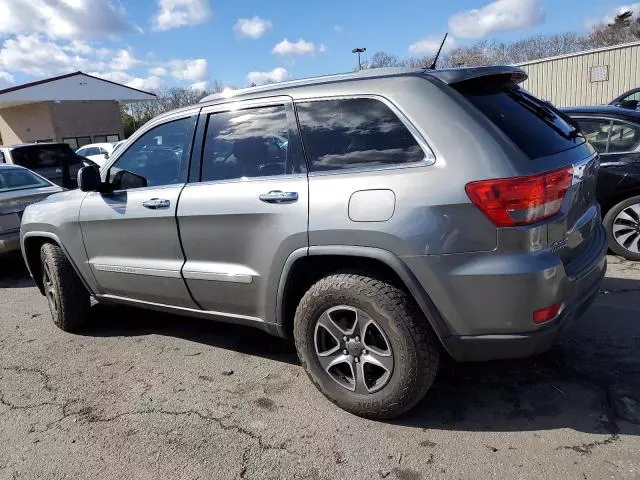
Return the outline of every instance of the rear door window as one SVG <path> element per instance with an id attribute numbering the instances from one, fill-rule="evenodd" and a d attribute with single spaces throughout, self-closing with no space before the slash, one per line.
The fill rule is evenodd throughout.
<path id="1" fill-rule="evenodd" d="M 503 132 L 531 159 L 535 159 L 555 154 L 572 148 L 580 144 L 584 143 L 584 139 L 572 125 L 551 105 L 540 100 L 509 80 L 492 79 L 472 80 L 452 85 L 461 94 Z"/>
<path id="2" fill-rule="evenodd" d="M 419 162 L 425 160 L 425 153 L 408 129 L 389 107 L 379 100 L 368 98 L 324 100 L 297 103 L 296 107 L 304 146 L 311 171 L 341 170 L 390 166 Z"/>
<path id="3" fill-rule="evenodd" d="M 636 150 L 640 142 L 640 127 L 626 123 L 617 121 L 614 121 L 611 129 L 611 133 L 609 143 L 609 153 L 621 153 L 632 152 Z"/>
<path id="4" fill-rule="evenodd" d="M 305 169 L 304 163 L 290 139 L 290 129 L 284 104 L 209 114 L 202 163 L 202 181 L 217 181 L 303 173 Z"/>
<path id="5" fill-rule="evenodd" d="M 599 153 L 606 153 L 607 150 L 612 121 L 609 119 L 602 119 L 594 118 L 592 119 L 577 119 L 576 121 L 579 125 L 583 135 Z"/>

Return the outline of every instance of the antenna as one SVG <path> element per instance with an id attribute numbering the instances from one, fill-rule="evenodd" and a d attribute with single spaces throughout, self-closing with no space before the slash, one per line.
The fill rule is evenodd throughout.
<path id="1" fill-rule="evenodd" d="M 432 63 L 429 67 L 426 68 L 429 70 L 436 70 L 436 66 L 437 60 L 438 60 L 448 35 L 448 31 L 445 35 Z"/>

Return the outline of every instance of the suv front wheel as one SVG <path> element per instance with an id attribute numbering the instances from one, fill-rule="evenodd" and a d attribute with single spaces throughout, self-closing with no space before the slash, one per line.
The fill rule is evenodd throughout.
<path id="1" fill-rule="evenodd" d="M 61 329 L 68 332 L 75 332 L 81 330 L 86 324 L 90 306 L 89 294 L 74 270 L 72 266 L 59 246 L 51 243 L 44 243 L 41 248 L 42 280 L 45 294 L 54 324 Z"/>
<path id="2" fill-rule="evenodd" d="M 299 357 L 310 379 L 327 398 L 340 407 L 359 416 L 374 419 L 391 419 L 413 407 L 425 394 L 435 378 L 439 363 L 439 348 L 424 316 L 408 293 L 385 281 L 356 274 L 335 274 L 319 280 L 304 295 L 297 309 L 294 322 L 294 336 Z"/>

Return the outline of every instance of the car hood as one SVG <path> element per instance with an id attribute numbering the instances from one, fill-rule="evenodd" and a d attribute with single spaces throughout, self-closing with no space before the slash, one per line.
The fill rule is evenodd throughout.
<path id="1" fill-rule="evenodd" d="M 63 202 L 79 198 L 87 194 L 78 189 L 73 190 L 67 190 L 58 192 L 48 196 L 49 197 L 38 203 L 42 204 L 46 204 Z"/>

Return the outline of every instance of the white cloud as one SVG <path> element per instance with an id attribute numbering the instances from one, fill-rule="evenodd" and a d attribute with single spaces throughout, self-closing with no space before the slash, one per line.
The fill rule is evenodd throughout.
<path id="1" fill-rule="evenodd" d="M 324 44 L 320 44 L 319 48 L 318 46 L 318 51 L 319 53 L 323 53 L 327 51 L 328 49 Z"/>
<path id="2" fill-rule="evenodd" d="M 211 16 L 211 11 L 208 0 L 156 0 L 159 10 L 152 20 L 153 28 L 161 31 L 168 30 L 185 26 L 201 24 L 207 21 Z"/>
<path id="3" fill-rule="evenodd" d="M 640 2 L 638 3 L 620 5 L 609 11 L 607 15 L 606 14 L 602 20 L 603 23 L 612 23 L 616 16 L 627 11 L 632 11 L 636 19 L 640 14 Z"/>
<path id="4" fill-rule="evenodd" d="M 124 49 L 119 49 L 113 59 L 112 58 L 110 69 L 118 71 L 124 71 L 129 70 L 143 62 L 135 58 L 130 50 Z"/>
<path id="5" fill-rule="evenodd" d="M 436 54 L 443 40 L 443 36 L 437 36 L 432 35 L 425 37 L 409 46 L 409 51 L 414 54 L 432 55 Z M 459 45 L 454 36 L 448 36 L 442 50 L 444 54 L 454 49 Z"/>
<path id="6" fill-rule="evenodd" d="M 284 40 L 277 44 L 273 48 L 272 53 L 283 56 L 288 55 L 314 55 L 316 52 L 316 47 L 313 43 L 300 39 L 294 43 L 290 42 L 286 37 Z"/>
<path id="7" fill-rule="evenodd" d="M 333 26 L 334 32 L 338 33 L 342 33 L 344 31 L 344 27 L 340 25 L 335 25 Z"/>
<path id="8" fill-rule="evenodd" d="M 189 88 L 196 91 L 204 91 L 208 90 L 209 85 L 209 81 L 200 81 L 202 82 L 197 82 L 191 85 L 190 86 Z"/>
<path id="9" fill-rule="evenodd" d="M 168 62 L 171 69 L 171 74 L 175 79 L 196 82 L 200 82 L 208 79 L 209 76 L 208 71 L 208 62 L 204 59 L 178 59 Z"/>
<path id="10" fill-rule="evenodd" d="M 0 86 L 14 82 L 13 74 L 20 73 L 39 79 L 77 70 L 81 70 L 102 78 L 143 90 L 156 90 L 166 85 L 163 77 L 170 75 L 174 78 L 170 85 L 185 86 L 195 84 L 201 86 L 210 79 L 206 59 L 177 59 L 165 60 L 152 58 L 140 60 L 129 46 L 118 50 L 110 50 L 94 44 L 83 42 L 50 39 L 41 34 L 34 33 L 29 35 L 20 35 L 0 41 Z"/>
<path id="11" fill-rule="evenodd" d="M 14 38 L 9 38 L 4 41 L 0 50 L 0 64 L 7 70 L 23 72 L 35 76 L 47 76 L 89 68 L 96 68 L 92 61 L 87 58 L 76 54 L 70 53 L 56 43 L 46 40 L 41 34 L 33 34 L 29 35 L 19 35 Z"/>
<path id="12" fill-rule="evenodd" d="M 75 39 L 106 36 L 111 36 L 139 31 L 129 20 L 122 4 L 113 0 L 0 0 L 0 36 L 36 33 L 41 33 L 52 38 Z"/>
<path id="13" fill-rule="evenodd" d="M 97 48 L 94 52 L 97 57 L 100 58 L 104 58 L 110 55 L 111 55 L 112 51 L 107 48 Z"/>
<path id="14" fill-rule="evenodd" d="M 255 71 L 249 72 L 247 76 L 247 80 L 251 83 L 259 84 L 275 82 L 280 82 L 289 79 L 289 73 L 286 69 L 281 67 L 278 67 L 268 72 L 263 72 Z"/>
<path id="15" fill-rule="evenodd" d="M 113 71 L 111 72 L 91 72 L 90 75 L 94 76 L 125 85 L 134 88 L 142 90 L 158 90 L 162 88 L 165 82 L 161 78 L 152 75 L 148 77 L 136 77 L 121 71 Z"/>
<path id="16" fill-rule="evenodd" d="M 63 48 L 74 53 L 76 53 L 85 55 L 89 55 L 94 53 L 94 49 L 91 45 L 86 42 L 79 40 L 73 40 L 69 45 Z"/>
<path id="17" fill-rule="evenodd" d="M 449 26 L 453 35 L 463 38 L 481 38 L 493 33 L 520 29 L 537 25 L 543 22 L 545 18 L 545 11 L 537 0 L 496 0 L 480 8 L 457 13 L 449 19 Z"/>
<path id="18" fill-rule="evenodd" d="M 3 88 L 9 85 L 11 85 L 15 83 L 14 77 L 9 73 L 8 72 L 0 71 L 0 88 Z"/>
<path id="19" fill-rule="evenodd" d="M 151 69 L 150 68 L 149 72 L 151 75 L 161 77 L 165 76 L 168 74 L 167 70 L 163 67 L 155 67 Z"/>
<path id="20" fill-rule="evenodd" d="M 261 37 L 269 30 L 273 27 L 272 22 L 254 15 L 254 18 L 242 18 L 237 21 L 233 28 L 236 35 L 241 38 L 246 38 L 257 39 Z"/>
<path id="21" fill-rule="evenodd" d="M 162 88 L 164 84 L 163 79 L 155 76 L 149 76 L 151 77 L 142 78 L 136 77 L 126 83 L 127 86 L 141 90 L 150 91 L 158 90 Z"/>

